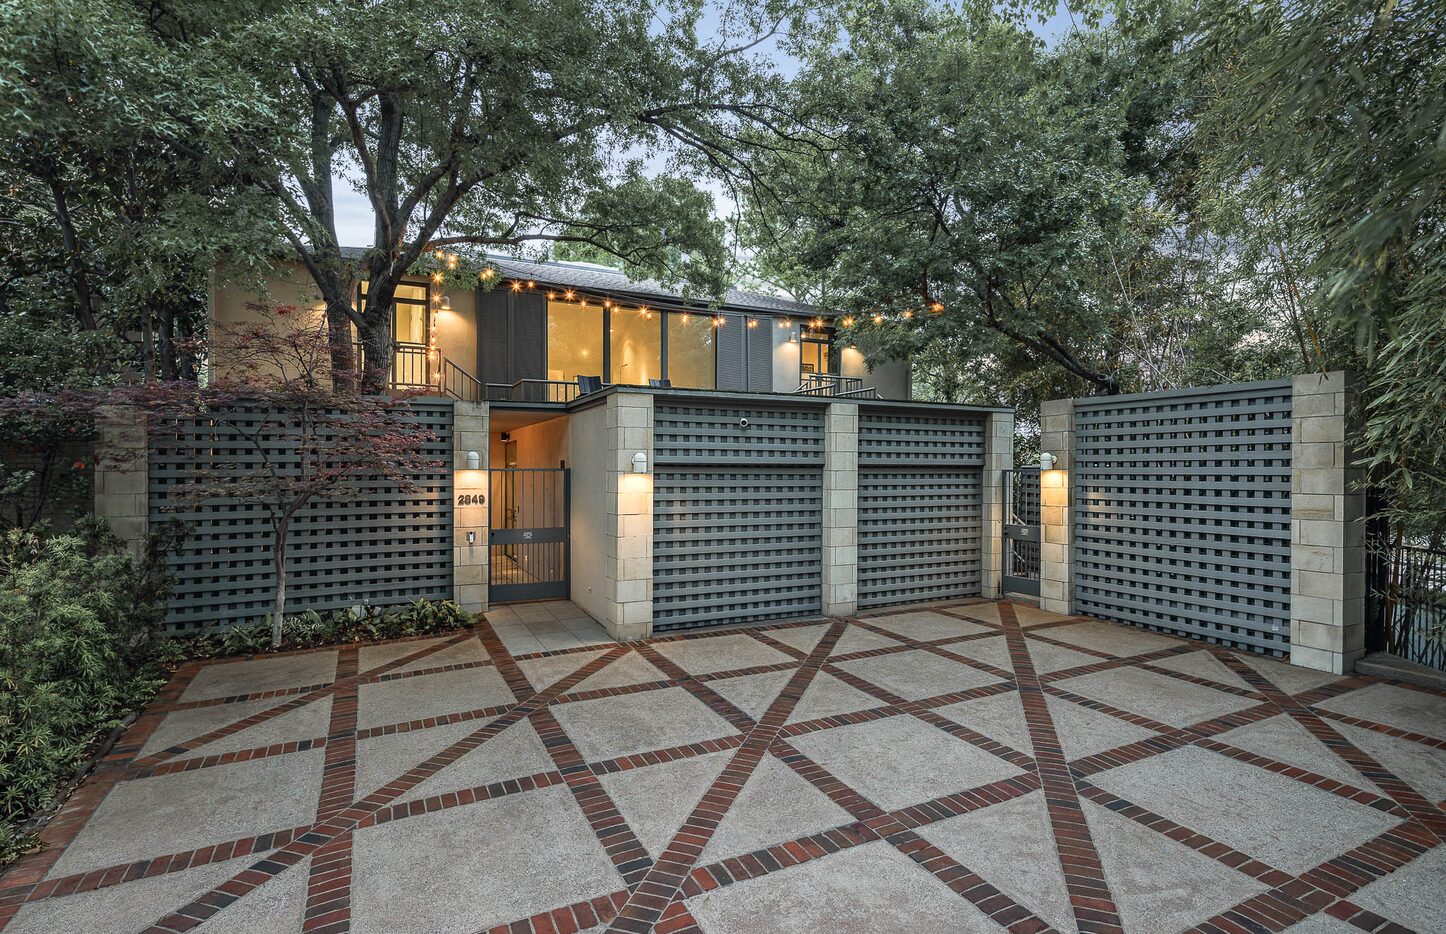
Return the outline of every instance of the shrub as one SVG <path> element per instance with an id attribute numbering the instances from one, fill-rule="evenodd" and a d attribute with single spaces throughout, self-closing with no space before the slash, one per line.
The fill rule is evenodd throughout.
<path id="1" fill-rule="evenodd" d="M 418 600 L 410 604 L 378 611 L 359 612 L 347 609 L 323 613 L 311 609 L 285 619 L 282 626 L 282 651 L 294 649 L 433 634 L 459 630 L 473 624 L 472 615 L 453 602 Z M 264 621 L 244 626 L 234 626 L 222 633 L 189 637 L 179 640 L 180 653 L 194 657 L 212 657 L 257 654 L 271 649 L 272 626 L 269 615 Z"/>
<path id="2" fill-rule="evenodd" d="M 91 520 L 78 525 L 75 533 L 47 538 L 32 532 L 14 529 L 0 537 L 0 863 L 7 861 L 32 841 L 18 829 L 23 820 L 52 804 L 60 786 L 86 758 L 97 738 L 146 701 L 164 682 L 164 674 L 156 662 L 155 624 L 161 617 L 165 586 L 157 558 L 164 550 L 164 534 L 151 539 L 141 561 L 135 561 L 101 523 Z"/>

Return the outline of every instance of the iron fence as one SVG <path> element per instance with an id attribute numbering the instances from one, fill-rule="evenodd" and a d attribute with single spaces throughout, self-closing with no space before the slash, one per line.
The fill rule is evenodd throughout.
<path id="1" fill-rule="evenodd" d="M 1384 650 L 1413 662 L 1446 671 L 1446 552 L 1397 542 L 1391 545 L 1373 541 L 1369 561 L 1370 623 L 1368 630 L 1368 650 Z"/>

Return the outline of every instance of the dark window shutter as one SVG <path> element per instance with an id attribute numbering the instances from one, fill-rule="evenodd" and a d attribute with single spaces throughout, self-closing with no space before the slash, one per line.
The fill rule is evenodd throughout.
<path id="1" fill-rule="evenodd" d="M 755 392 L 773 392 L 773 374 L 772 319 L 764 317 L 747 319 L 757 325 L 746 330 L 747 354 L 747 385 L 749 390 Z"/>
<path id="2" fill-rule="evenodd" d="M 509 294 L 501 290 L 489 292 L 478 289 L 476 293 L 477 316 L 478 376 L 483 383 L 497 383 L 508 384 L 512 382 L 509 369 L 509 335 L 508 316 Z"/>
<path id="3" fill-rule="evenodd" d="M 545 296 L 540 293 L 514 293 L 515 309 L 512 334 L 513 370 L 513 379 L 546 379 L 546 367 L 547 304 Z"/>
<path id="4" fill-rule="evenodd" d="M 723 323 L 715 328 L 716 364 L 716 387 L 721 390 L 745 390 L 747 386 L 745 379 L 744 345 L 746 326 L 746 319 L 740 316 L 726 315 L 722 317 Z"/>

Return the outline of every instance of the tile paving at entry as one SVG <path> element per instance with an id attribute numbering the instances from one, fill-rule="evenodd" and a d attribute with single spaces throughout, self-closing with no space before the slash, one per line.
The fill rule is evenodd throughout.
<path id="1" fill-rule="evenodd" d="M 1446 694 L 1366 677 L 1333 677 L 1173 637 L 1008 603 L 964 601 L 939 606 L 615 643 L 568 602 L 505 608 L 450 636 L 185 666 L 45 830 L 46 849 L 22 858 L 0 878 L 0 928 L 14 932 L 589 932 L 1198 931 L 1204 934 L 1446 931 Z"/>

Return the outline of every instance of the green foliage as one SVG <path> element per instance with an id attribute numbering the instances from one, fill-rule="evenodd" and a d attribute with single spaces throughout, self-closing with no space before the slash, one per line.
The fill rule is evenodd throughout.
<path id="1" fill-rule="evenodd" d="M 282 651 L 287 650 L 444 633 L 462 629 L 473 624 L 473 616 L 451 601 L 417 600 L 410 604 L 378 610 L 357 611 L 351 608 L 324 613 L 312 610 L 286 617 L 282 627 Z M 193 657 L 217 657 L 259 654 L 272 648 L 272 624 L 269 614 L 264 621 L 253 625 L 231 627 L 223 633 L 189 637 L 177 641 L 179 653 Z"/>
<path id="2" fill-rule="evenodd" d="M 1418 536 L 1446 536 L 1446 447 L 1443 443 L 1443 294 L 1446 284 L 1446 61 L 1446 20 L 1438 0 L 1399 0 L 1382 4 L 1329 0 L 1243 6 L 1220 0 L 1204 3 L 1198 71 L 1212 96 L 1202 111 L 1199 134 L 1211 178 L 1243 244 L 1255 253 L 1277 255 L 1283 298 L 1300 323 L 1302 350 L 1313 368 L 1354 368 L 1367 403 L 1363 456 L 1372 484 L 1386 492 L 1394 518 Z"/>
<path id="3" fill-rule="evenodd" d="M 52 803 L 60 784 L 83 762 L 98 737 L 147 700 L 165 681 L 154 661 L 154 624 L 159 620 L 165 588 L 156 560 L 163 545 L 154 542 L 144 561 L 135 561 L 100 524 L 86 523 L 75 534 L 46 538 L 24 531 L 11 531 L 0 538 L 0 790 L 0 864 L 31 843 L 19 823 Z"/>
<path id="4" fill-rule="evenodd" d="M 1176 120 L 1187 85 L 1173 53 L 1180 29 L 1166 20 L 1082 31 L 1046 50 L 1017 15 L 985 3 L 947 6 L 912 0 L 860 0 L 838 8 L 836 32 L 800 48 L 804 66 L 792 90 L 796 108 L 811 115 L 811 148 L 787 148 L 762 160 L 768 184 L 750 199 L 747 230 L 766 278 L 853 313 L 843 337 L 867 349 L 872 359 L 908 355 L 916 359 L 920 397 L 1018 405 L 1027 424 L 1041 398 L 1219 382 L 1280 371 L 1283 332 L 1251 280 L 1224 274 L 1233 246 L 1189 219 L 1196 175 Z"/>

